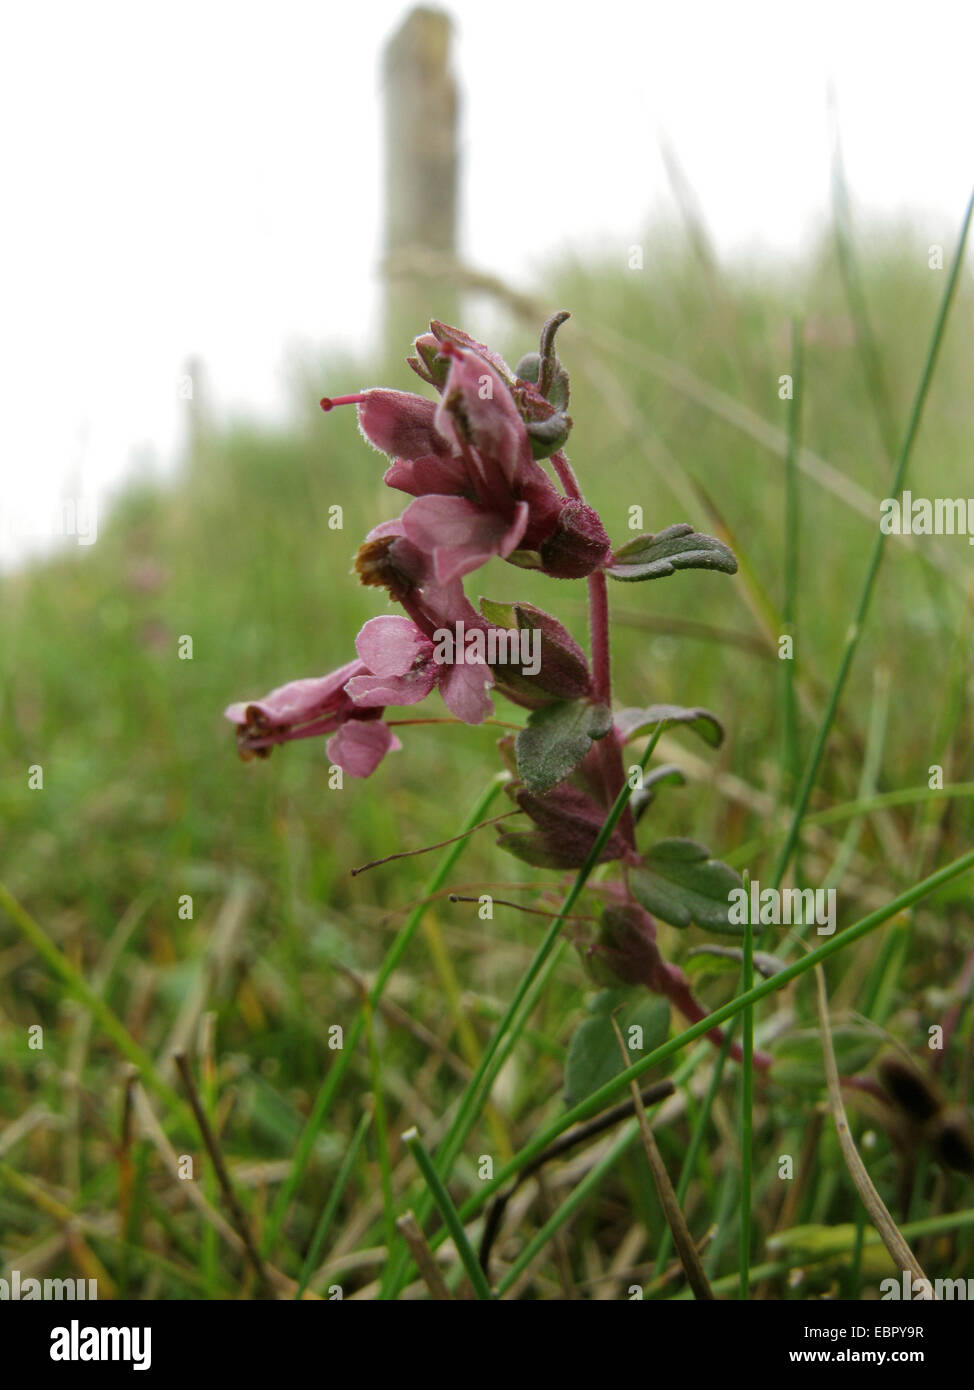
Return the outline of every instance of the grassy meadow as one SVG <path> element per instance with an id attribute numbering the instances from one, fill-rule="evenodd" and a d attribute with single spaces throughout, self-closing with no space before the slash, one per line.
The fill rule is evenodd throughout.
<path id="1" fill-rule="evenodd" d="M 296 742 L 248 765 L 238 761 L 224 706 L 348 661 L 358 626 L 388 606 L 348 574 L 363 532 L 402 509 L 348 410 L 321 415 L 318 395 L 408 383 L 406 370 L 337 359 L 304 364 L 289 429 L 211 425 L 198 401 L 183 465 L 174 484 L 130 483 L 90 548 L 69 547 L 0 580 L 0 1264 L 42 1277 L 98 1277 L 101 1298 L 431 1297 L 428 1282 L 407 1262 L 395 1218 L 412 1208 L 454 1295 L 475 1291 L 402 1133 L 415 1125 L 430 1153 L 455 1131 L 461 1097 L 551 922 L 497 903 L 490 922 L 450 891 L 556 910 L 572 878 L 529 868 L 498 850 L 490 827 L 463 844 L 350 875 L 353 866 L 456 836 L 499 770 L 496 726 L 412 725 L 372 779 L 331 790 L 322 741 Z M 683 768 L 687 785 L 663 787 L 645 816 L 657 836 L 689 835 L 758 881 L 770 883 L 803 767 L 826 712 L 945 288 L 956 229 L 944 230 L 944 269 L 929 268 L 927 231 L 897 226 L 826 238 L 799 263 L 721 267 L 695 239 L 647 233 L 641 271 L 617 257 L 551 266 L 535 292 L 535 317 L 471 294 L 461 322 L 478 339 L 505 312 L 499 348 L 512 363 L 533 346 L 544 313 L 570 308 L 558 349 L 572 375 L 571 461 L 616 544 L 627 539 L 633 506 L 650 532 L 682 520 L 729 540 L 741 563 L 737 577 L 688 571 L 651 584 L 611 584 L 614 698 L 619 707 L 663 702 L 712 708 L 727 730 L 720 750 L 671 732 L 656 755 Z M 836 888 L 839 934 L 973 847 L 974 725 L 971 718 L 972 552 L 965 537 L 889 537 L 857 650 L 817 772 L 791 882 Z M 700 1038 L 648 1069 L 642 1084 L 673 1078 L 676 1092 L 656 1113 L 655 1138 L 716 1294 L 739 1296 L 742 1188 L 753 1212 L 745 1280 L 753 1298 L 874 1297 L 893 1269 L 850 1180 L 829 1110 L 814 981 L 809 971 L 754 1008 L 755 1040 L 777 1058 L 742 1121 L 740 1068 Z M 907 1052 L 960 1114 L 969 1101 L 974 945 L 970 878 L 955 877 L 827 960 L 830 1028 L 842 1073 L 868 1082 L 843 1089 L 853 1135 L 878 1191 L 929 1277 L 974 1275 L 974 1187 L 938 1162 L 930 1132 L 891 1118 L 867 1086 L 882 1053 Z M 690 1296 L 633 1119 L 588 1137 L 514 1190 L 492 1247 L 489 1282 L 509 1299 L 665 1299 Z M 562 1121 L 567 1050 L 596 990 L 573 943 L 576 923 L 548 959 L 485 1105 L 477 1104 L 446 1184 L 477 1246 L 490 1178 Z M 907 467 L 914 496 L 972 496 L 974 286 L 962 274 Z M 540 603 L 586 641 L 585 583 L 529 575 L 497 561 L 466 580 L 469 595 Z M 660 942 L 712 1010 L 741 992 L 738 960 L 689 954 L 709 938 L 660 924 Z M 247 1254 L 172 1053 L 183 1053 L 259 1259 Z M 361 1001 L 445 855 L 456 854 L 358 1031 Z M 780 377 L 794 372 L 793 323 L 802 338 L 797 402 L 779 396 Z M 805 947 L 775 927 L 763 946 L 792 963 Z M 931 1051 L 928 1030 L 948 1019 L 948 1046 Z M 496 699 L 496 718 L 522 724 L 525 712 Z M 794 661 L 778 660 L 781 634 L 794 635 Z M 438 696 L 409 716 L 446 716 Z M 508 809 L 501 794 L 480 818 Z"/>

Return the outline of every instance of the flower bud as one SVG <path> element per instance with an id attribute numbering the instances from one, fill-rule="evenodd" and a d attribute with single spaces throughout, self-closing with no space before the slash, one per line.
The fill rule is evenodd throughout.
<path id="1" fill-rule="evenodd" d="M 449 359 L 441 354 L 441 344 L 430 331 L 417 337 L 414 341 L 415 357 L 407 357 L 407 364 L 426 382 L 441 391 L 446 381 L 449 371 Z"/>
<path id="2" fill-rule="evenodd" d="M 619 980 L 627 984 L 647 983 L 654 978 L 659 966 L 659 953 L 656 944 L 655 924 L 647 912 L 633 903 L 608 906 L 602 914 L 600 935 L 595 951 L 613 971 Z"/>
<path id="3" fill-rule="evenodd" d="M 576 788 L 566 782 L 542 795 L 530 792 L 522 784 L 509 784 L 505 790 L 538 828 L 528 832 L 504 831 L 499 835 L 498 845 L 533 866 L 566 869 L 579 868 L 584 864 L 601 829 L 605 816 L 602 808 Z M 617 830 L 612 832 L 597 861 L 603 863 L 625 857 L 629 848 Z"/>
<path id="4" fill-rule="evenodd" d="M 585 654 L 565 627 L 551 615 L 527 603 L 500 604 L 481 598 L 481 612 L 493 626 L 530 633 L 532 661 L 527 668 L 524 663 L 510 662 L 493 667 L 496 689 L 513 702 L 529 709 L 539 708 L 556 700 L 588 698 L 592 691 L 591 676 Z"/>
<path id="5" fill-rule="evenodd" d="M 586 576 L 602 566 L 610 556 L 611 544 L 599 517 L 593 508 L 575 499 L 566 502 L 562 508 L 554 531 L 540 546 L 543 571 L 551 576 L 562 578 L 578 578 Z"/>

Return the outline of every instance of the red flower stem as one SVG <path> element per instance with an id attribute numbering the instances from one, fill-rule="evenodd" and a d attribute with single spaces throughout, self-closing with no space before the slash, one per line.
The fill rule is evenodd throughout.
<path id="1" fill-rule="evenodd" d="M 589 611 L 593 669 L 593 692 L 595 699 L 611 707 L 611 685 L 609 639 L 609 618 L 607 585 L 604 573 L 597 571 L 588 576 Z M 580 486 L 573 469 L 564 451 L 559 450 L 551 456 L 551 462 L 567 496 L 573 500 L 584 501 Z"/>
<path id="2" fill-rule="evenodd" d="M 691 1025 L 701 1021 L 708 1016 L 707 1012 L 694 996 L 681 972 L 667 964 L 660 958 L 659 967 L 645 982 L 648 988 L 666 997 Z M 773 1060 L 770 1055 L 756 1049 L 753 1054 L 753 1065 L 762 1071 L 770 1069 Z M 707 1033 L 708 1039 L 716 1046 L 722 1046 L 725 1039 L 724 1030 L 716 1027 Z M 743 1059 L 742 1049 L 738 1043 L 732 1041 L 729 1054 L 739 1065 Z"/>
<path id="3" fill-rule="evenodd" d="M 573 469 L 563 450 L 559 450 L 551 456 L 551 463 L 568 497 L 577 500 L 583 500 L 582 493 Z"/>
<path id="4" fill-rule="evenodd" d="M 601 570 L 587 576 L 594 699 L 611 710 L 610 624 L 606 576 Z M 624 783 L 625 775 L 620 741 L 614 727 L 598 744 L 606 805 L 612 806 Z M 567 496 L 574 500 L 585 501 L 572 466 L 563 451 L 559 449 L 550 460 Z M 627 803 L 618 827 L 628 843 L 635 849 L 635 833 L 631 810 Z"/>
<path id="5" fill-rule="evenodd" d="M 589 617 L 593 675 L 593 695 L 601 703 L 611 707 L 611 680 L 607 583 L 605 575 L 602 571 L 596 571 L 587 577 L 589 605 Z"/>
<path id="6" fill-rule="evenodd" d="M 606 576 L 603 571 L 597 571 L 587 576 L 594 698 L 611 710 L 610 624 Z M 613 804 L 625 782 L 625 771 L 620 740 L 614 725 L 598 743 L 607 806 Z M 627 803 L 619 823 L 619 830 L 631 847 L 635 849 L 635 828 L 630 807 Z"/>

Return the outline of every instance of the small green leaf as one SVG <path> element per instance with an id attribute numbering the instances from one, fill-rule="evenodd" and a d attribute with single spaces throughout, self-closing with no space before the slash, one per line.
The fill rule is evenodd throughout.
<path id="1" fill-rule="evenodd" d="M 664 764 L 646 771 L 643 775 L 642 786 L 635 790 L 630 800 L 630 806 L 635 824 L 639 823 L 642 817 L 655 798 L 658 788 L 669 784 L 680 786 L 685 785 L 686 779 L 682 771 L 673 764 Z"/>
<path id="2" fill-rule="evenodd" d="M 606 573 L 618 580 L 632 582 L 668 576 L 678 569 L 698 568 L 716 570 L 730 574 L 737 573 L 737 562 L 732 551 L 722 542 L 713 536 L 697 532 L 688 524 L 676 524 L 656 534 L 640 535 L 619 548 L 613 555 Z"/>
<path id="3" fill-rule="evenodd" d="M 775 1079 L 783 1085 L 823 1089 L 825 1081 L 821 1037 L 817 1029 L 797 1031 L 778 1040 L 773 1046 Z M 884 1044 L 884 1039 L 876 1033 L 853 1024 L 838 1024 L 831 1027 L 831 1035 L 837 1063 L 841 1076 L 850 1076 L 868 1067 Z"/>
<path id="4" fill-rule="evenodd" d="M 569 1046 L 565 1070 L 565 1102 L 570 1106 L 577 1104 L 623 1070 L 624 1061 L 612 1022 L 613 1010 L 631 1061 L 635 1063 L 664 1042 L 669 1032 L 670 1010 L 668 1000 L 626 990 L 610 989 L 599 994 L 590 1006 L 590 1013 L 576 1029 Z M 642 1035 L 629 1031 L 634 1028 L 642 1029 Z"/>
<path id="5" fill-rule="evenodd" d="M 517 549 L 506 557 L 508 563 L 524 569 L 542 569 L 542 562 L 540 552 L 526 549 Z"/>
<path id="6" fill-rule="evenodd" d="M 690 974 L 707 973 L 717 974 L 723 971 L 739 969 L 743 962 L 744 948 L 708 943 L 692 948 L 687 954 L 686 968 Z M 771 953 L 754 950 L 753 955 L 754 968 L 765 978 L 769 978 L 785 968 L 785 962 Z"/>
<path id="7" fill-rule="evenodd" d="M 617 713 L 615 722 L 623 741 L 627 742 L 636 737 L 654 732 L 658 724 L 662 721 L 664 729 L 677 725 L 685 725 L 712 747 L 720 747 L 724 734 L 723 728 L 716 716 L 708 710 L 700 707 L 687 708 L 674 705 L 660 704 L 642 708 L 627 708 Z"/>
<path id="8" fill-rule="evenodd" d="M 493 601 L 486 598 L 480 598 L 481 611 L 485 619 L 493 625 L 510 630 L 514 630 L 518 628 L 516 609 L 514 604 Z"/>
<path id="9" fill-rule="evenodd" d="M 645 868 L 632 871 L 630 879 L 637 900 L 650 912 L 676 927 L 687 927 L 692 923 L 709 930 L 741 936 L 743 927 L 729 923 L 729 895 L 732 890 L 742 888 L 742 881 L 735 871 L 723 862 L 712 859 L 704 846 L 690 839 L 674 838 L 658 842 L 643 856 Z"/>
<path id="10" fill-rule="evenodd" d="M 605 736 L 612 724 L 611 712 L 604 706 L 569 700 L 556 702 L 532 713 L 525 728 L 516 736 L 516 752 L 518 775 L 530 791 L 545 792 L 566 778 L 587 754 L 593 740 Z"/>

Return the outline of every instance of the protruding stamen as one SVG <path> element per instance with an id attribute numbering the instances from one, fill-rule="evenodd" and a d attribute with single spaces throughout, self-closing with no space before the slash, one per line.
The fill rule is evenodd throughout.
<path id="1" fill-rule="evenodd" d="M 566 919 L 564 913 L 535 908 L 509 900 L 494 897 L 492 901 L 494 905 L 510 907 L 527 914 L 538 915 L 551 919 L 560 918 L 571 920 L 599 923 L 601 919 L 595 916 L 573 913 Z M 462 895 L 451 892 L 448 896 L 449 902 L 481 903 L 481 897 Z"/>
<path id="2" fill-rule="evenodd" d="M 351 875 L 355 876 L 369 869 L 380 866 L 392 861 L 423 854 L 435 849 L 441 848 L 467 838 L 478 830 L 484 828 L 521 813 L 519 808 L 480 822 L 464 831 L 460 834 L 443 841 L 432 844 L 416 850 L 395 853 L 369 862 L 350 870 Z"/>
<path id="3" fill-rule="evenodd" d="M 333 398 L 323 397 L 320 401 L 320 406 L 323 411 L 327 412 L 336 406 L 363 403 L 367 398 L 366 393 L 360 393 Z"/>

